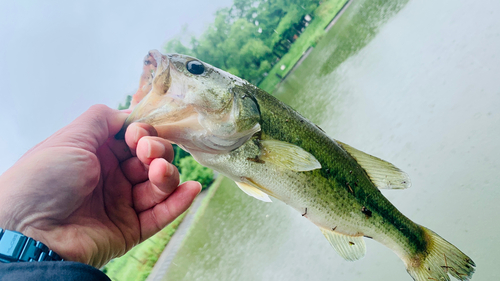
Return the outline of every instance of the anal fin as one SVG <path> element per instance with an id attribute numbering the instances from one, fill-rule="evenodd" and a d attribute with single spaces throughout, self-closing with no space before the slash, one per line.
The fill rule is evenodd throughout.
<path id="1" fill-rule="evenodd" d="M 320 228 L 321 231 L 332 246 L 337 252 L 341 256 L 346 260 L 351 261 L 355 261 L 360 259 L 365 256 L 366 250 L 366 246 L 362 236 L 352 236 L 343 234 L 330 230 Z"/>

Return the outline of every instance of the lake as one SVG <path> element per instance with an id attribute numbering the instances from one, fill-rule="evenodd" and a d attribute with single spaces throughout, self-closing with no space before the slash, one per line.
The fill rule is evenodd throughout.
<path id="1" fill-rule="evenodd" d="M 392 163 L 408 173 L 412 181 L 412 187 L 406 190 L 384 190 L 383 194 L 404 214 L 414 221 L 435 231 L 470 256 L 478 265 L 473 280 L 494 280 L 498 278 L 496 254 L 500 252 L 499 232 L 500 193 L 500 1 L 403 1 L 355 0 L 309 56 L 280 86 L 274 94 L 321 127 L 332 137 Z M 387 248 L 372 240 L 366 240 L 368 254 L 357 262 L 345 262 L 332 248 L 315 225 L 281 202 L 265 203 L 247 196 L 227 179 L 215 194 L 200 222 L 190 233 L 167 272 L 167 280 L 411 280 L 401 260 Z"/>

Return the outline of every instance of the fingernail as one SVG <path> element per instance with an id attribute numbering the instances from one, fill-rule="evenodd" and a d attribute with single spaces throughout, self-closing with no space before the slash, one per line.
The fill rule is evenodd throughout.
<path id="1" fill-rule="evenodd" d="M 146 131 L 145 129 L 138 127 L 140 128 L 137 128 L 135 136 L 135 142 L 136 144 L 139 140 L 141 138 L 148 135 L 147 129 Z"/>
<path id="2" fill-rule="evenodd" d="M 174 170 L 172 166 L 170 165 L 172 164 L 167 164 L 166 166 L 166 170 L 164 176 L 167 178 L 171 177 L 173 174 Z"/>
<path id="3" fill-rule="evenodd" d="M 157 158 L 163 156 L 163 155 L 165 152 L 165 148 L 163 144 L 157 141 L 151 140 L 149 141 L 148 142 L 148 150 L 147 157 L 150 158 Z"/>

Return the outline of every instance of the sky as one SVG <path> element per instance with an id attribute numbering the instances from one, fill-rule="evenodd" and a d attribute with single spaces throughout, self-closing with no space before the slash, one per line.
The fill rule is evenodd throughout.
<path id="1" fill-rule="evenodd" d="M 133 1 L 50 1 L 0 0 L 0 121 L 2 125 L 0 135 L 0 174 L 8 169 L 29 149 L 69 123 L 94 104 L 104 104 L 113 108 L 124 102 L 127 94 L 132 94 L 136 91 L 142 68 L 142 60 L 150 49 L 162 50 L 168 40 L 181 33 L 185 24 L 189 33 L 199 36 L 213 20 L 218 9 L 231 6 L 233 0 Z"/>

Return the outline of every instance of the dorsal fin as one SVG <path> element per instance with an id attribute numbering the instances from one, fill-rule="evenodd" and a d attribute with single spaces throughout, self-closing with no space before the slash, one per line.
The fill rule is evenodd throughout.
<path id="1" fill-rule="evenodd" d="M 410 180 L 407 174 L 388 162 L 358 150 L 350 146 L 339 141 L 336 141 L 345 151 L 351 155 L 366 172 L 374 184 L 380 189 L 404 189 L 411 186 Z"/>
<path id="2" fill-rule="evenodd" d="M 258 157 L 261 161 L 273 163 L 273 164 L 283 168 L 295 171 L 308 171 L 322 168 L 321 165 L 317 159 L 311 154 L 300 147 L 286 142 L 275 140 L 262 140 L 260 143 L 263 149 L 262 154 Z"/>
<path id="3" fill-rule="evenodd" d="M 248 195 L 265 202 L 272 202 L 268 195 L 262 191 L 253 186 L 246 183 L 240 182 L 235 182 L 241 190 L 247 194 Z"/>
<path id="4" fill-rule="evenodd" d="M 349 261 L 355 261 L 360 259 L 365 256 L 366 250 L 366 246 L 362 236 L 351 236 L 343 234 L 330 230 L 325 229 L 320 227 L 320 229 L 323 234 L 340 256 Z"/>

